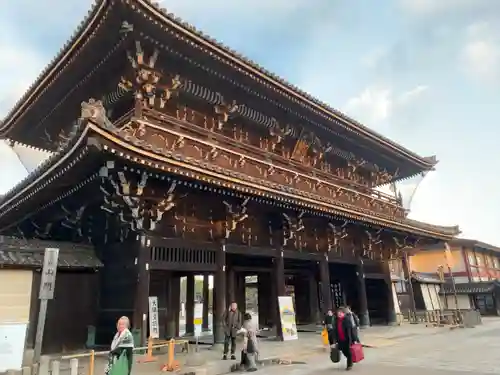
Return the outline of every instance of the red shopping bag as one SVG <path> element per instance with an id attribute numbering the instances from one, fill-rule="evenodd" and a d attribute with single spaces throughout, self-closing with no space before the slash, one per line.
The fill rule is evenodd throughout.
<path id="1" fill-rule="evenodd" d="M 364 354 L 362 345 L 359 343 L 353 343 L 350 348 L 352 357 L 353 363 L 356 363 L 362 361 L 364 358 Z"/>

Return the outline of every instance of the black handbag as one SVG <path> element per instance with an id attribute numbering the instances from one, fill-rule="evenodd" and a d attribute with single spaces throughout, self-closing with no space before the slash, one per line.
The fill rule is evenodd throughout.
<path id="1" fill-rule="evenodd" d="M 340 362 L 340 353 L 339 349 L 335 348 L 331 348 L 330 351 L 330 359 L 333 363 L 337 363 Z"/>

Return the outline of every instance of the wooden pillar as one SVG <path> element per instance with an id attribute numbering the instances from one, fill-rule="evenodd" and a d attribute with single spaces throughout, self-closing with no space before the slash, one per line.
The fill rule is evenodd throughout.
<path id="1" fill-rule="evenodd" d="M 274 311 L 275 318 L 274 319 L 277 331 L 277 336 L 278 340 L 283 340 L 283 333 L 280 315 L 279 302 L 278 297 L 286 295 L 286 290 L 285 279 L 283 250 L 280 245 L 276 250 L 276 255 L 273 261 L 273 272 L 275 288 Z"/>
<path id="2" fill-rule="evenodd" d="M 393 290 L 393 286 L 391 278 L 390 266 L 389 261 L 384 261 L 384 278 L 387 288 L 388 297 L 387 316 L 387 320 L 389 325 L 396 325 L 398 321 L 396 312 L 395 305 Z"/>
<path id="3" fill-rule="evenodd" d="M 258 306 L 259 326 L 264 327 L 269 326 L 269 315 L 270 307 L 269 303 L 272 295 L 271 290 L 271 285 L 272 286 L 269 273 L 260 273 L 258 276 Z"/>
<path id="4" fill-rule="evenodd" d="M 328 254 L 325 253 L 324 256 L 319 262 L 319 270 L 321 286 L 321 290 L 323 302 L 322 311 L 323 315 L 326 315 L 328 310 L 332 310 L 333 308 L 330 276 Z"/>
<path id="5" fill-rule="evenodd" d="M 244 312 L 246 311 L 246 281 L 245 274 L 241 273 L 237 273 L 236 276 L 236 282 L 235 301 L 236 301 L 238 305 L 239 311 Z"/>
<path id="6" fill-rule="evenodd" d="M 186 314 L 185 333 L 189 336 L 194 335 L 194 310 L 195 288 L 195 274 L 189 274 L 186 279 L 186 302 L 185 306 Z"/>
<path id="7" fill-rule="evenodd" d="M 237 287 L 236 273 L 232 267 L 228 267 L 227 276 L 227 292 L 226 301 L 228 306 L 231 303 L 236 302 L 236 285 Z"/>
<path id="8" fill-rule="evenodd" d="M 318 290 L 318 285 L 316 277 L 314 272 L 311 272 L 308 278 L 308 283 L 309 305 L 309 310 L 310 312 L 309 317 L 310 323 L 317 323 L 321 321 L 319 305 Z"/>
<path id="9" fill-rule="evenodd" d="M 214 310 L 213 319 L 214 345 L 221 344 L 224 342 L 224 337 L 223 316 L 226 309 L 226 252 L 225 243 L 223 241 L 217 250 L 215 255 L 216 267 L 214 278 L 214 305 L 213 303 Z"/>
<path id="10" fill-rule="evenodd" d="M 202 316 L 203 320 L 202 325 L 202 330 L 204 331 L 208 331 L 209 329 L 209 303 L 210 305 L 209 296 L 209 275 L 204 273 L 203 278 L 203 293 L 202 291 L 203 299 L 203 312 Z"/>
<path id="11" fill-rule="evenodd" d="M 416 307 L 415 298 L 412 281 L 411 278 L 411 273 L 409 267 L 409 263 L 408 256 L 407 252 L 403 252 L 402 262 L 404 277 L 406 281 L 409 296 L 410 304 L 411 315 L 416 318 Z"/>
<path id="12" fill-rule="evenodd" d="M 172 307 L 174 316 L 175 331 L 175 335 L 177 338 L 180 334 L 180 311 L 181 307 L 180 298 L 180 293 L 181 289 L 180 287 L 181 283 L 181 279 L 178 275 L 172 279 L 172 297 L 173 303 Z"/>
<path id="13" fill-rule="evenodd" d="M 176 318 L 178 319 L 176 312 L 176 309 L 179 310 L 179 300 L 178 295 L 175 290 L 175 285 L 179 283 L 178 280 L 179 278 L 171 274 L 169 274 L 167 278 L 167 314 L 166 331 L 165 329 L 167 340 L 176 336 L 177 328 Z M 177 297 L 177 300 L 174 299 Z"/>
<path id="14" fill-rule="evenodd" d="M 356 266 L 357 287 L 358 291 L 358 306 L 359 308 L 358 315 L 360 322 L 360 327 L 366 327 L 370 326 L 370 321 L 367 298 L 364 268 L 364 264 L 362 259 L 361 258 Z"/>
<path id="15" fill-rule="evenodd" d="M 137 244 L 138 249 L 137 256 L 137 263 L 138 281 L 136 289 L 135 307 L 133 317 L 133 329 L 140 332 L 140 345 L 144 347 L 147 343 L 147 334 L 148 322 L 147 320 L 149 305 L 150 271 L 149 273 L 150 252 L 148 246 L 149 241 L 144 233 L 140 233 L 137 237 Z"/>

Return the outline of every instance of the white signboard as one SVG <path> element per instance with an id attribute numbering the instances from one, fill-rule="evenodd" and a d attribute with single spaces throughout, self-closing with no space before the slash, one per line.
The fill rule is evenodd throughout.
<path id="1" fill-rule="evenodd" d="M 294 340 L 298 339 L 298 333 L 296 325 L 296 321 L 293 300 L 291 296 L 279 296 L 278 298 L 280 314 L 281 323 L 284 341 Z"/>
<path id="2" fill-rule="evenodd" d="M 39 299 L 44 299 L 46 300 L 53 299 L 55 286 L 56 277 L 58 261 L 59 249 L 53 248 L 45 248 L 44 261 L 42 271 L 39 294 Z"/>
<path id="3" fill-rule="evenodd" d="M 158 299 L 156 296 L 152 296 L 150 297 L 149 298 L 149 323 L 150 337 L 154 339 L 158 339 L 159 337 L 159 332 L 158 309 Z"/>
<path id="4" fill-rule="evenodd" d="M 14 323 L 12 324 L 6 324 L 0 325 L 0 373 L 6 372 L 8 370 L 14 370 L 18 371 L 21 370 L 22 366 L 27 328 L 27 323 Z"/>
<path id="5" fill-rule="evenodd" d="M 201 336 L 202 332 L 203 314 L 203 304 L 201 303 L 196 303 L 194 307 L 194 320 L 195 336 L 197 337 Z"/>

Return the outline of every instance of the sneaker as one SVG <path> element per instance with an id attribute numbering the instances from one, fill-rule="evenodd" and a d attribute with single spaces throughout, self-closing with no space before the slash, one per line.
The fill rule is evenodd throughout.
<path id="1" fill-rule="evenodd" d="M 233 353 L 231 356 L 231 360 L 236 360 L 236 357 Z"/>
<path id="2" fill-rule="evenodd" d="M 352 370 L 353 366 L 351 365 L 349 366 L 347 366 L 346 371 L 348 371 Z"/>
<path id="3" fill-rule="evenodd" d="M 222 358 L 222 360 L 227 360 L 227 356 L 225 353 Z"/>

